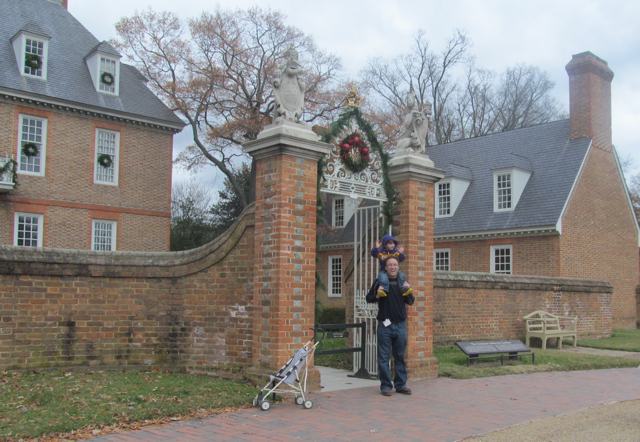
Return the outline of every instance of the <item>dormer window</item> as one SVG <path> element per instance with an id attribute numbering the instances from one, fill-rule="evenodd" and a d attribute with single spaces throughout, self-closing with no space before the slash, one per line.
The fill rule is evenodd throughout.
<path id="1" fill-rule="evenodd" d="M 344 198 L 337 198 L 333 200 L 333 223 L 332 223 L 334 227 L 344 227 L 345 223 L 344 224 L 345 218 L 345 202 Z"/>
<path id="2" fill-rule="evenodd" d="M 99 90 L 110 93 L 115 93 L 116 87 L 116 70 L 117 62 L 111 59 L 100 57 L 100 73 Z"/>
<path id="3" fill-rule="evenodd" d="M 528 158 L 514 154 L 508 154 L 501 158 L 495 162 L 492 169 L 493 173 L 493 178 L 494 212 L 505 212 L 515 210 L 520 198 L 533 171 L 532 163 Z"/>
<path id="4" fill-rule="evenodd" d="M 120 56 L 117 51 L 106 42 L 102 42 L 94 48 L 85 59 L 93 81 L 95 89 L 100 92 L 107 94 L 119 95 L 120 77 Z"/>
<path id="5" fill-rule="evenodd" d="M 25 38 L 24 69 L 25 74 L 39 77 L 43 77 L 43 70 L 45 58 L 44 55 L 44 47 L 46 42 L 32 38 Z"/>
<path id="6" fill-rule="evenodd" d="M 35 23 L 29 23 L 24 27 L 11 39 L 19 69 L 22 75 L 46 80 L 47 76 L 48 54 L 48 46 L 49 36 Z"/>
<path id="7" fill-rule="evenodd" d="M 505 173 L 501 174 L 494 174 L 495 181 L 494 185 L 496 190 L 496 211 L 507 210 L 512 210 L 512 198 L 511 173 Z"/>
<path id="8" fill-rule="evenodd" d="M 454 215 L 472 180 L 472 176 L 471 172 L 468 168 L 454 164 L 450 164 L 447 169 L 445 178 L 436 183 L 435 188 L 436 193 L 435 206 L 435 218 L 450 217 Z"/>
<path id="9" fill-rule="evenodd" d="M 494 212 L 500 212 L 513 211 L 516 207 L 530 177 L 533 172 L 516 168 L 506 169 L 494 170 L 493 178 L 494 200 Z"/>

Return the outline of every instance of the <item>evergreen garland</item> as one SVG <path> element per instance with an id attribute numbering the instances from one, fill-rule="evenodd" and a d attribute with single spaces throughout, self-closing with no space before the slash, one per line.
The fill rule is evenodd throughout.
<path id="1" fill-rule="evenodd" d="M 362 113 L 358 107 L 352 107 L 340 115 L 338 119 L 330 125 L 330 131 L 325 132 L 320 141 L 327 143 L 331 143 L 349 124 L 352 119 L 355 120 L 359 128 L 363 131 L 367 138 L 372 149 L 378 152 L 381 158 L 383 181 L 383 187 L 388 200 L 383 205 L 382 210 L 385 217 L 385 232 L 391 224 L 392 226 L 395 205 L 401 203 L 397 190 L 391 181 L 388 176 L 388 163 L 390 159 L 390 154 L 383 149 L 376 136 L 370 123 L 363 117 Z M 319 165 L 324 159 L 319 162 L 318 171 L 318 191 L 324 178 L 323 168 Z M 320 201 L 319 195 L 317 200 Z M 323 214 L 325 209 L 322 209 Z"/>
<path id="2" fill-rule="evenodd" d="M 4 165 L 0 167 L 0 177 L 2 177 L 7 171 L 11 170 L 12 177 L 12 181 L 17 187 L 17 172 L 16 174 L 17 167 L 17 163 L 16 161 L 12 159 L 8 159 L 8 160 Z"/>

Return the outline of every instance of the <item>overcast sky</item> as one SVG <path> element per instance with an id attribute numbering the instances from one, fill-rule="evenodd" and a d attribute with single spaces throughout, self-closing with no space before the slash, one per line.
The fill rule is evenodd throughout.
<path id="1" fill-rule="evenodd" d="M 370 57 L 379 56 L 391 58 L 409 50 L 417 29 L 423 29 L 433 49 L 440 49 L 455 28 L 466 29 L 473 42 L 472 52 L 478 66 L 500 72 L 506 68 L 522 62 L 538 66 L 547 72 L 556 84 L 553 94 L 568 112 L 568 78 L 564 68 L 573 54 L 590 51 L 606 61 L 615 74 L 612 85 L 613 142 L 622 158 L 632 154 L 637 167 L 633 172 L 640 171 L 640 2 L 611 0 L 604 1 L 584 0 L 538 0 L 534 1 L 506 0 L 424 0 L 420 1 L 368 0 L 324 0 L 320 2 L 304 2 L 297 0 L 275 0 L 268 2 L 240 0 L 214 2 L 201 0 L 112 0 L 97 4 L 96 0 L 68 0 L 70 12 L 101 41 L 115 37 L 114 24 L 121 18 L 152 6 L 155 11 L 169 10 L 179 13 L 182 18 L 198 16 L 202 10 L 214 10 L 217 4 L 223 8 L 245 8 L 255 5 L 280 11 L 288 17 L 288 24 L 298 27 L 315 38 L 318 46 L 341 57 L 346 75 L 354 79 Z M 188 137 L 176 137 L 176 150 L 188 143 Z M 211 169 L 204 177 L 209 183 L 216 177 Z M 185 176 L 178 172 L 175 176 L 181 180 Z"/>

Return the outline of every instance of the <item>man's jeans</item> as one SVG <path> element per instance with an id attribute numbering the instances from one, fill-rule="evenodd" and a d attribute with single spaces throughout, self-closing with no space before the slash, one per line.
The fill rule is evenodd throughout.
<path id="1" fill-rule="evenodd" d="M 390 377 L 390 357 L 393 352 L 395 374 L 394 381 L 396 390 L 400 390 L 406 387 L 407 375 L 405 355 L 407 344 L 407 331 L 406 322 L 402 322 L 397 324 L 390 324 L 387 328 L 383 325 L 382 321 L 378 321 L 377 328 L 377 338 L 378 364 L 379 376 L 381 383 L 381 390 L 392 390 L 393 386 Z"/>
<path id="2" fill-rule="evenodd" d="M 388 294 L 389 290 L 389 278 L 386 270 L 381 270 L 378 275 L 378 280 L 380 287 L 384 289 Z M 397 282 L 400 289 L 402 291 L 403 286 L 407 279 L 406 275 L 402 272 L 398 270 L 397 278 Z"/>

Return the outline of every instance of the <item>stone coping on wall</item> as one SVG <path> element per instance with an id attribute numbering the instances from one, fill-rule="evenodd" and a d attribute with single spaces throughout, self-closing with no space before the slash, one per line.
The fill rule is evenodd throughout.
<path id="1" fill-rule="evenodd" d="M 71 276 L 118 277 L 180 277 L 197 272 L 210 266 L 219 261 L 230 252 L 241 237 L 244 231 L 255 224 L 255 207 L 253 203 L 248 205 L 230 228 L 212 242 L 191 250 L 175 252 L 106 252 L 50 248 L 27 248 L 15 246 L 0 246 L 0 274 L 17 274 Z"/>
<path id="2" fill-rule="evenodd" d="M 506 275 L 474 272 L 434 271 L 434 287 L 451 288 L 471 288 L 517 290 L 528 290 L 561 292 L 565 291 L 576 292 L 605 293 L 613 293 L 613 286 L 607 281 L 568 278 L 518 275 Z"/>

